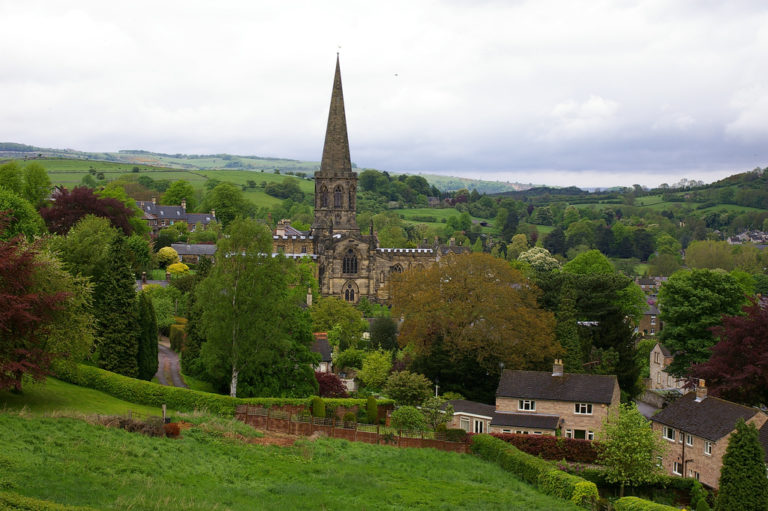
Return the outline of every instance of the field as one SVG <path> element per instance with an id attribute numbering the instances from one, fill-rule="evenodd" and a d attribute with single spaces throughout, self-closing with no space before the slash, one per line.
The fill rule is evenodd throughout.
<path id="1" fill-rule="evenodd" d="M 540 494 L 498 467 L 471 456 L 425 449 L 402 449 L 327 439 L 312 441 L 301 439 L 292 447 L 253 445 L 223 435 L 219 430 L 200 427 L 184 430 L 181 439 L 153 438 L 66 418 L 21 417 L 11 413 L 0 413 L 0 487 L 23 495 L 71 505 L 86 505 L 101 509 L 157 510 L 270 509 L 433 509 L 578 510 L 573 504 Z"/>
<path id="2" fill-rule="evenodd" d="M 431 227 L 444 228 L 446 224 L 441 220 L 446 220 L 452 216 L 461 216 L 460 212 L 453 208 L 417 208 L 409 209 L 401 208 L 389 210 L 402 216 L 405 221 L 411 223 L 418 223 L 427 225 Z M 477 223 L 482 222 L 489 222 L 489 227 L 482 227 L 482 232 L 487 233 L 494 231 L 492 224 L 492 220 L 475 217 L 471 217 L 473 221 Z M 435 218 L 437 222 L 424 222 L 413 217 L 425 217 L 430 216 Z"/>
<path id="3" fill-rule="evenodd" d="M 125 414 L 129 411 L 145 415 L 161 415 L 160 408 L 141 405 L 120 400 L 102 392 L 74 385 L 49 377 L 44 383 L 24 383 L 23 394 L 15 394 L 5 391 L 0 391 L 0 410 L 20 410 L 24 408 L 31 413 L 38 414 L 57 412 L 77 412 L 87 414 L 95 414 L 116 415 Z"/>

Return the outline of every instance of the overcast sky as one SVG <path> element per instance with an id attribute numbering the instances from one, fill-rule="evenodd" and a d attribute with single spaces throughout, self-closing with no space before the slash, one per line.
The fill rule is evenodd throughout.
<path id="1" fill-rule="evenodd" d="M 143 2 L 0 0 L 0 140 L 50 147 L 97 151 L 140 149 L 170 153 L 226 153 L 320 160 L 337 50 L 340 55 L 352 159 L 358 166 L 401 172 L 437 172 L 463 176 L 558 185 L 597 186 L 673 183 L 683 177 L 708 181 L 768 164 L 768 1 L 660 0 L 403 1 L 371 2 L 289 1 Z"/>

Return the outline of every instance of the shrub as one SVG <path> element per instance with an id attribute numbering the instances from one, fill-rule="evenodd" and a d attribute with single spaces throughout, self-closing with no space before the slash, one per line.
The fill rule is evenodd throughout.
<path id="1" fill-rule="evenodd" d="M 318 383 L 318 393 L 320 397 L 334 397 L 343 398 L 347 397 L 346 387 L 339 377 L 332 373 L 326 373 L 315 371 L 315 377 Z"/>
<path id="2" fill-rule="evenodd" d="M 592 508 L 599 496 L 596 485 L 580 477 L 565 473 L 557 469 L 554 464 L 526 453 L 503 441 L 486 434 L 472 436 L 471 450 L 474 454 L 486 460 L 496 463 L 506 470 L 514 474 L 528 483 L 538 486 L 544 493 L 569 500 L 582 507 Z"/>
<path id="3" fill-rule="evenodd" d="M 677 507 L 669 506 L 630 496 L 621 498 L 615 501 L 613 505 L 615 511 L 679 511 Z"/>
<path id="4" fill-rule="evenodd" d="M 393 411 L 390 417 L 390 422 L 392 426 L 399 430 L 416 431 L 426 431 L 428 427 L 423 414 L 416 408 L 412 406 L 403 406 Z"/>
<path id="5" fill-rule="evenodd" d="M 464 442 L 467 437 L 467 432 L 462 429 L 445 429 L 446 440 L 452 442 Z"/>
<path id="6" fill-rule="evenodd" d="M 343 421 L 346 423 L 353 423 L 357 422 L 357 417 L 355 413 L 351 412 L 346 412 L 343 417 Z"/>
<path id="7" fill-rule="evenodd" d="M 367 419 L 370 424 L 378 424 L 378 408 L 376 400 L 374 396 L 368 396 L 366 403 Z"/>
<path id="8" fill-rule="evenodd" d="M 565 438 L 546 435 L 526 435 L 503 433 L 492 433 L 491 435 L 510 444 L 527 453 L 535 456 L 539 456 L 545 459 L 557 461 L 564 459 L 573 462 L 595 464 L 597 457 L 597 442 L 586 440 Z"/>
<path id="9" fill-rule="evenodd" d="M 324 402 L 322 398 L 318 397 L 314 397 L 311 403 L 312 415 L 315 417 L 324 418 L 326 415 L 326 407 Z"/>
<path id="10" fill-rule="evenodd" d="M 170 345 L 171 349 L 177 352 L 181 352 L 184 347 L 185 333 L 184 329 L 184 325 L 175 324 L 170 326 L 169 333 L 169 337 Z"/>
<path id="11" fill-rule="evenodd" d="M 407 371 L 401 371 L 390 374 L 386 381 L 384 390 L 389 397 L 395 400 L 398 404 L 414 406 L 420 405 L 424 400 L 430 397 L 432 384 L 426 377 L 420 374 Z"/>
<path id="12" fill-rule="evenodd" d="M 180 433 L 180 427 L 178 423 L 169 423 L 163 425 L 164 432 L 166 437 L 174 438 L 178 437 Z"/>
<path id="13" fill-rule="evenodd" d="M 186 264 L 181 262 L 179 262 L 168 265 L 167 270 L 171 275 L 176 276 L 185 275 L 189 273 L 189 268 Z"/>
<path id="14" fill-rule="evenodd" d="M 22 496 L 15 493 L 0 491 L 0 510 L 37 511 L 95 511 L 95 508 L 75 506 L 69 506 L 29 497 Z"/>

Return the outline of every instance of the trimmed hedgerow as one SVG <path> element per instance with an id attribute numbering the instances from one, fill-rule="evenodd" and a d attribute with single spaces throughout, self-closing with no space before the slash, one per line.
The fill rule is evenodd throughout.
<path id="1" fill-rule="evenodd" d="M 571 462 L 594 464 L 597 460 L 596 442 L 588 440 L 557 437 L 549 435 L 528 435 L 504 433 L 491 433 L 491 435 L 513 445 L 524 452 L 550 460 L 560 461 L 564 459 Z"/>
<path id="2" fill-rule="evenodd" d="M 0 491 L 0 511 L 10 510 L 23 511 L 96 511 L 94 508 L 86 507 L 64 505 L 52 502 L 24 496 L 9 492 Z"/>
<path id="3" fill-rule="evenodd" d="M 185 333 L 185 325 L 175 324 L 170 326 L 169 333 L 169 337 L 170 345 L 171 349 L 177 352 L 181 352 L 184 347 Z"/>
<path id="4" fill-rule="evenodd" d="M 528 454 L 501 440 L 486 434 L 472 436 L 471 451 L 482 458 L 493 462 L 527 482 L 537 486 L 543 493 L 569 500 L 582 507 L 591 508 L 599 497 L 597 486 L 593 483 L 576 476 L 558 470 L 553 463 Z"/>
<path id="5" fill-rule="evenodd" d="M 616 511 L 679 511 L 678 507 L 669 506 L 657 503 L 636 497 L 630 497 L 624 497 L 617 500 L 613 503 L 614 509 Z"/>
<path id="6" fill-rule="evenodd" d="M 288 406 L 307 407 L 311 405 L 312 397 L 300 398 L 239 398 L 176 387 L 165 386 L 151 382 L 134 379 L 91 366 L 79 365 L 75 367 L 58 367 L 56 376 L 67 382 L 101 391 L 128 402 L 159 407 L 165 403 L 169 408 L 179 411 L 207 410 L 211 413 L 227 416 L 233 416 L 237 405 L 248 404 L 267 407 Z M 326 407 L 364 407 L 366 403 L 365 399 L 330 398 L 324 400 Z M 393 400 L 380 400 L 377 404 L 392 406 Z"/>

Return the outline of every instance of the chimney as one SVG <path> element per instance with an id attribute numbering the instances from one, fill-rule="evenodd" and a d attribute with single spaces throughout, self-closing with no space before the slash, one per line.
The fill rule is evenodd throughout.
<path id="1" fill-rule="evenodd" d="M 696 388 L 696 396 L 695 401 L 700 402 L 707 397 L 707 390 L 706 385 L 704 379 L 699 379 L 698 384 Z"/>
<path id="2" fill-rule="evenodd" d="M 186 212 L 186 200 L 184 197 L 181 201 L 181 206 L 183 211 Z"/>
<path id="3" fill-rule="evenodd" d="M 275 230 L 275 235 L 279 237 L 281 237 L 285 236 L 285 225 L 286 221 L 285 220 L 281 220 L 277 222 Z"/>
<path id="4" fill-rule="evenodd" d="M 307 306 L 311 308 L 312 306 L 312 300 L 313 300 L 311 287 L 308 287 L 306 300 L 307 304 Z"/>
<path id="5" fill-rule="evenodd" d="M 563 363 L 561 359 L 556 359 L 554 360 L 552 376 L 563 376 Z"/>
<path id="6" fill-rule="evenodd" d="M 215 210 L 213 209 L 211 209 L 210 213 L 213 218 L 217 217 L 215 215 Z"/>
<path id="7" fill-rule="evenodd" d="M 155 205 L 156 205 L 157 201 L 157 197 L 156 196 L 152 196 L 151 201 L 152 199 L 152 204 Z"/>

